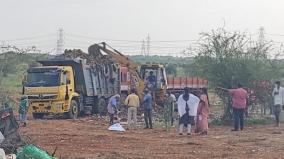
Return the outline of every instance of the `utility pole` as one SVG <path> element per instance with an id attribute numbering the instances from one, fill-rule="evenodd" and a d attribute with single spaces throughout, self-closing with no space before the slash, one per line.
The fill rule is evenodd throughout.
<path id="1" fill-rule="evenodd" d="M 56 54 L 62 54 L 64 50 L 64 32 L 62 28 L 61 27 L 58 31 L 57 45 L 56 48 Z"/>
<path id="2" fill-rule="evenodd" d="M 149 33 L 146 39 L 147 47 L 147 53 L 146 51 L 148 57 L 150 54 L 150 38 Z"/>

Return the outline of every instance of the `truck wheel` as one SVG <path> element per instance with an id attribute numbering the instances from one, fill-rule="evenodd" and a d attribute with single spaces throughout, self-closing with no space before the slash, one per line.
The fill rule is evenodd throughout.
<path id="1" fill-rule="evenodd" d="M 71 100 L 71 103 L 70 108 L 68 113 L 69 117 L 69 118 L 74 119 L 76 119 L 78 117 L 79 111 L 78 104 L 75 100 Z"/>
<path id="2" fill-rule="evenodd" d="M 33 118 L 36 119 L 42 119 L 44 116 L 44 114 L 42 113 L 33 113 Z"/>

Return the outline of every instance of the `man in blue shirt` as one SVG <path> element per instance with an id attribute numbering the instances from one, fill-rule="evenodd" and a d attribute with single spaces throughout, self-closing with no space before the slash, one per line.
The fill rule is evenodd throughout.
<path id="1" fill-rule="evenodd" d="M 150 129 L 154 128 L 153 127 L 152 122 L 152 97 L 150 91 L 147 89 L 145 89 L 144 92 L 143 104 L 144 108 L 144 113 L 145 125 L 146 123 L 145 129 L 151 128 Z"/>
<path id="2" fill-rule="evenodd" d="M 108 107 L 107 105 L 107 107 L 110 120 L 109 123 L 110 126 L 114 124 L 114 116 L 117 112 L 117 106 L 119 103 L 120 96 L 121 95 L 117 94 L 113 96 L 109 99 Z"/>

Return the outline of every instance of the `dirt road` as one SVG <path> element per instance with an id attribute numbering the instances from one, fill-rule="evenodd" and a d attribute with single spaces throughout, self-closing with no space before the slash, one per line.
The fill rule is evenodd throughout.
<path id="1" fill-rule="evenodd" d="M 209 135 L 205 137 L 197 135 L 187 136 L 188 135 L 179 136 L 173 129 L 171 133 L 167 133 L 160 128 L 149 130 L 140 129 L 136 130 L 131 130 L 121 133 L 108 131 L 105 120 L 100 122 L 96 119 L 91 117 L 75 120 L 30 120 L 27 128 L 21 128 L 21 132 L 26 135 L 32 137 L 39 146 L 51 153 L 57 146 L 58 148 L 56 155 L 67 159 L 102 158 L 143 158 L 152 159 L 167 158 L 171 159 L 180 158 L 263 158 L 284 158 L 284 125 L 276 130 L 272 125 L 249 127 L 242 132 L 231 132 L 229 127 L 211 127 Z"/>

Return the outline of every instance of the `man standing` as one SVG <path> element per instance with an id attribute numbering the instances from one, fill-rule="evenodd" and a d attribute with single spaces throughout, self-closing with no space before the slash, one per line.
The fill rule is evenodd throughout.
<path id="1" fill-rule="evenodd" d="M 184 87 L 184 93 L 181 95 L 179 97 L 177 102 L 178 106 L 178 112 L 180 117 L 179 124 L 179 134 L 182 135 L 183 135 L 183 131 L 184 127 L 187 127 L 187 135 L 191 135 L 191 126 L 197 113 L 197 109 L 199 102 L 200 101 L 198 97 L 191 93 L 190 94 L 190 90 L 187 86 L 185 89 Z"/>
<path id="2" fill-rule="evenodd" d="M 176 100 L 176 98 L 174 94 L 170 93 L 171 98 L 173 99 L 172 106 L 172 111 L 171 109 L 172 113 L 171 112 L 172 115 L 171 122 L 171 126 L 174 126 L 175 114 Z"/>
<path id="3" fill-rule="evenodd" d="M 125 99 L 125 104 L 128 108 L 128 124 L 129 128 L 132 128 L 132 119 L 134 123 L 134 127 L 136 127 L 137 123 L 137 108 L 138 108 L 140 104 L 139 97 L 135 94 L 136 90 L 135 89 L 131 89 L 131 94 L 127 96 L 126 101 Z"/>
<path id="4" fill-rule="evenodd" d="M 234 115 L 234 129 L 231 130 L 234 131 L 239 131 L 239 127 L 242 131 L 244 127 L 244 114 L 246 106 L 247 96 L 248 94 L 246 90 L 242 88 L 242 85 L 240 84 L 238 84 L 238 88 L 234 89 L 230 89 L 220 88 L 222 89 L 229 92 L 229 93 L 232 97 L 233 117 Z"/>
<path id="5" fill-rule="evenodd" d="M 173 108 L 174 100 L 171 96 L 169 92 L 168 91 L 165 95 L 166 99 L 165 97 L 164 108 L 164 119 L 165 123 L 166 131 L 170 131 L 171 123 L 173 119 Z"/>
<path id="6" fill-rule="evenodd" d="M 144 111 L 145 126 L 146 124 L 145 129 L 151 128 L 150 129 L 154 128 L 153 127 L 152 122 L 152 97 L 150 91 L 147 89 L 145 89 L 144 92 L 145 94 L 143 99 Z"/>
<path id="7" fill-rule="evenodd" d="M 279 118 L 281 110 L 281 106 L 284 105 L 284 91 L 283 87 L 280 86 L 280 81 L 276 81 L 275 83 L 275 87 L 272 93 L 272 95 L 274 98 L 274 108 L 273 108 L 276 120 L 276 125 L 274 126 L 279 127 L 280 123 Z"/>
<path id="8" fill-rule="evenodd" d="M 19 104 L 19 111 L 18 109 L 20 121 L 23 125 L 25 128 L 27 124 L 26 125 L 27 115 L 29 104 L 27 97 L 23 96 L 22 98 L 21 96 L 21 100 Z"/>
<path id="9" fill-rule="evenodd" d="M 117 113 L 117 106 L 119 103 L 120 96 L 121 95 L 117 94 L 113 96 L 109 99 L 108 105 L 107 107 L 110 120 L 109 123 L 110 127 L 112 124 L 113 126 L 114 114 Z"/>

